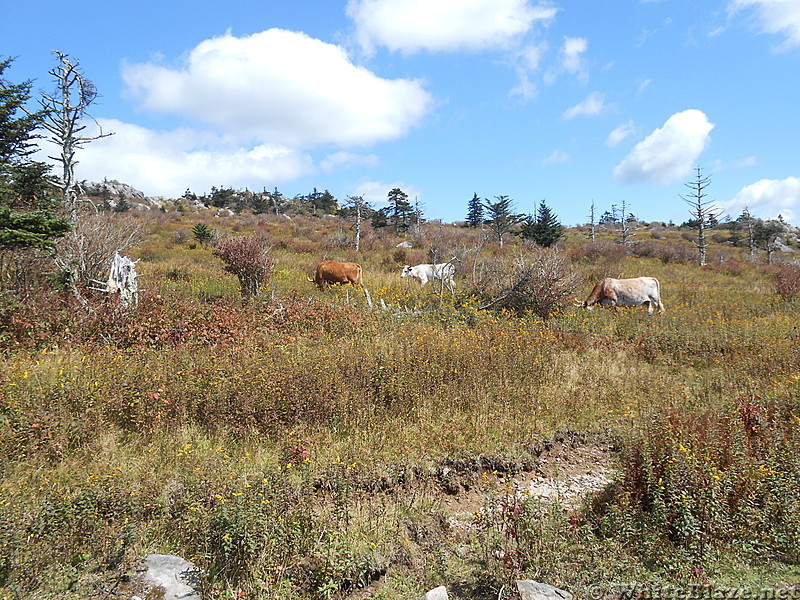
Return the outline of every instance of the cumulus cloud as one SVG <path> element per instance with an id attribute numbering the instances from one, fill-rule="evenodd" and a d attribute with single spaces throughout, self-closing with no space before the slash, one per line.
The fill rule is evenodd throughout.
<path id="1" fill-rule="evenodd" d="M 364 166 L 371 167 L 378 164 L 378 158 L 373 154 L 358 154 L 344 151 L 340 151 L 327 156 L 321 161 L 321 166 L 324 171 L 329 172 L 335 171 L 356 166 Z"/>
<path id="2" fill-rule="evenodd" d="M 769 219 L 776 218 L 780 213 L 787 221 L 794 222 L 800 215 L 800 177 L 788 177 L 781 180 L 764 179 L 742 188 L 730 201 L 718 203 L 730 214 L 739 215 L 746 206 L 754 216 Z"/>
<path id="3" fill-rule="evenodd" d="M 681 180 L 689 173 L 710 140 L 710 133 L 714 126 L 701 110 L 691 109 L 671 115 L 661 128 L 657 129 L 636 145 L 629 155 L 613 170 L 616 179 L 628 182 L 654 182 L 667 185 Z"/>
<path id="4" fill-rule="evenodd" d="M 420 121 L 432 107 L 432 97 L 417 80 L 380 78 L 366 69 L 353 64 L 343 48 L 314 39 L 304 34 L 277 29 L 269 30 L 240 38 L 229 34 L 203 41 L 189 53 L 183 66 L 175 68 L 149 63 L 123 65 L 123 76 L 129 95 L 150 111 L 181 116 L 218 128 L 240 143 L 281 144 L 296 148 L 308 148 L 326 144 L 343 146 L 364 145 L 399 138 Z"/>
<path id="5" fill-rule="evenodd" d="M 608 136 L 605 143 L 607 147 L 612 148 L 616 147 L 627 138 L 635 133 L 635 126 L 634 121 L 631 120 L 626 123 L 622 124 L 613 130 Z"/>
<path id="6" fill-rule="evenodd" d="M 770 34 L 781 34 L 785 35 L 785 41 L 778 48 L 783 50 L 800 46 L 800 4 L 795 0 L 731 0 L 729 4 L 729 12 L 735 13 L 745 9 L 752 8 L 761 31 Z"/>
<path id="7" fill-rule="evenodd" d="M 568 153 L 560 149 L 556 149 L 553 153 L 542 161 L 542 164 L 546 166 L 564 163 L 569 161 L 571 157 Z"/>
<path id="8" fill-rule="evenodd" d="M 550 21 L 556 14 L 558 9 L 545 4 L 534 6 L 527 0 L 410 0 L 348 0 L 347 14 L 356 26 L 356 38 L 363 50 L 369 53 L 373 52 L 376 46 L 383 46 L 392 51 L 411 53 L 425 50 L 434 52 L 463 50 L 476 51 L 488 49 L 507 48 L 527 33 L 537 21 Z"/>
<path id="9" fill-rule="evenodd" d="M 98 120 L 104 131 L 114 131 L 114 135 L 86 145 L 79 155 L 81 177 L 91 181 L 100 181 L 104 178 L 116 179 L 130 184 L 149 195 L 159 195 L 172 198 L 180 197 L 188 187 L 200 193 L 221 185 L 239 188 L 277 185 L 313 172 L 313 160 L 306 154 L 278 144 L 260 144 L 253 147 L 235 146 L 215 135 L 183 129 L 166 132 L 159 132 L 114 120 Z"/>
<path id="10" fill-rule="evenodd" d="M 597 92 L 592 92 L 580 103 L 564 112 L 561 117 L 568 120 L 580 116 L 594 116 L 600 114 L 606 107 L 604 94 Z"/>
<path id="11" fill-rule="evenodd" d="M 398 182 L 388 183 L 373 181 L 363 181 L 357 185 L 354 195 L 359 195 L 366 201 L 377 206 L 386 205 L 388 201 L 388 194 L 392 189 L 399 188 L 408 195 L 409 201 L 413 203 L 416 198 L 421 198 L 422 194 L 420 188 L 414 185 Z"/>

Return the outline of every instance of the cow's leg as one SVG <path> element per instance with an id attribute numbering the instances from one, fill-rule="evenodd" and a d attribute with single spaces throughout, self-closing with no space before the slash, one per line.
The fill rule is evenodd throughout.
<path id="1" fill-rule="evenodd" d="M 615 299 L 608 297 L 610 298 L 605 298 L 598 303 L 603 307 L 610 308 L 616 310 L 617 308 L 617 304 Z"/>
<path id="2" fill-rule="evenodd" d="M 649 315 L 652 315 L 654 310 L 653 303 L 652 301 L 648 300 L 643 303 L 647 305 Z"/>

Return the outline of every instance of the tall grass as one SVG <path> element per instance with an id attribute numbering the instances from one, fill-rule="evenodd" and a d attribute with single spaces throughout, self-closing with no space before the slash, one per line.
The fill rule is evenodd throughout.
<path id="1" fill-rule="evenodd" d="M 0 596 L 78 598 L 109 591 L 145 552 L 175 552 L 195 561 L 206 571 L 207 596 L 293 599 L 343 597 L 385 573 L 379 598 L 416 598 L 428 586 L 461 581 L 461 597 L 495 595 L 512 572 L 582 591 L 592 582 L 636 578 L 659 581 L 723 581 L 731 568 L 735 577 L 765 579 L 746 563 L 765 562 L 774 573 L 786 573 L 797 563 L 800 465 L 800 355 L 797 350 L 797 302 L 773 271 L 745 263 L 700 269 L 684 262 L 596 252 L 569 239 L 569 253 L 588 290 L 598 275 L 659 277 L 667 314 L 650 318 L 644 310 L 571 311 L 548 320 L 479 310 L 470 286 L 471 267 L 462 269 L 454 298 L 400 279 L 394 239 L 372 233 L 363 255 L 324 246 L 335 224 L 252 217 L 225 226 L 236 233 L 267 232 L 276 263 L 269 291 L 243 306 L 234 280 L 208 252 L 175 235 L 194 218 L 160 219 L 140 252 L 148 290 L 133 315 L 95 298 L 92 313 L 77 309 L 68 296 L 48 292 L 0 310 L 0 341 L 6 358 L 0 370 Z M 591 506 L 567 512 L 485 486 L 486 505 L 466 534 L 457 533 L 439 497 L 445 487 L 444 465 L 484 465 L 485 481 L 536 463 L 535 447 L 555 432 L 566 430 L 600 433 L 624 448 L 619 480 Z M 359 259 L 374 300 L 382 299 L 389 310 L 368 310 L 362 292 L 347 287 L 318 291 L 305 278 L 321 258 Z M 440 253 L 479 245 L 472 232 L 431 233 Z M 462 254 L 470 261 L 512 259 L 509 250 L 483 246 Z M 475 473 L 463 466 L 464 486 L 475 490 Z"/>

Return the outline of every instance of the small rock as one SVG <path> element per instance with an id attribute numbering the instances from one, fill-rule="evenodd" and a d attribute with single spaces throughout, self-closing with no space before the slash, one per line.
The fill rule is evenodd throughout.
<path id="1" fill-rule="evenodd" d="M 440 586 L 428 592 L 419 599 L 421 600 L 448 600 L 448 595 L 447 590 L 445 586 Z"/>
<path id="2" fill-rule="evenodd" d="M 173 555 L 151 554 L 143 560 L 145 568 L 142 578 L 145 584 L 163 591 L 163 600 L 202 600 L 200 574 L 200 570 L 192 563 L 178 556 Z"/>
<path id="3" fill-rule="evenodd" d="M 573 596 L 568 592 L 559 589 L 553 586 L 531 580 L 517 580 L 517 587 L 522 600 L 572 600 Z"/>

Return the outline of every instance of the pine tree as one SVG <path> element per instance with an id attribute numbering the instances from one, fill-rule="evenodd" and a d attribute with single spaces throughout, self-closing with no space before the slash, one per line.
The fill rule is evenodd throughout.
<path id="1" fill-rule="evenodd" d="M 483 203 L 476 193 L 475 193 L 468 204 L 468 212 L 465 224 L 466 227 L 475 228 L 481 228 L 484 224 L 484 205 Z"/>
<path id="2" fill-rule="evenodd" d="M 557 217 L 543 200 L 539 205 L 535 216 L 531 215 L 526 217 L 520 233 L 523 239 L 531 240 L 541 247 L 551 247 L 557 243 L 564 235 L 564 228 L 557 219 Z"/>
<path id="3" fill-rule="evenodd" d="M 408 230 L 415 210 L 408 200 L 408 195 L 399 188 L 394 188 L 388 193 L 389 207 L 389 222 L 394 226 L 395 234 L 404 233 Z"/>
<path id="4" fill-rule="evenodd" d="M 202 246 L 204 246 L 210 242 L 213 238 L 213 233 L 206 224 L 202 223 L 197 223 L 192 227 L 192 231 L 194 239 Z"/>
<path id="5" fill-rule="evenodd" d="M 46 211 L 18 212 L 6 207 L 0 207 L 0 250 L 16 248 L 52 248 L 54 238 L 62 236 L 70 230 L 71 226 L 69 222 Z"/>
<path id="6" fill-rule="evenodd" d="M 30 157 L 36 148 L 35 141 L 39 136 L 36 132 L 43 118 L 43 111 L 31 113 L 25 111 L 24 106 L 29 99 L 32 82 L 28 81 L 20 84 L 13 84 L 3 78 L 3 74 L 13 61 L 10 59 L 0 60 L 0 206 L 28 209 L 35 208 L 47 208 L 53 203 L 52 186 L 48 179 L 50 167 L 43 163 L 31 160 Z"/>
<path id="7" fill-rule="evenodd" d="M 62 236 L 71 228 L 68 222 L 44 210 L 29 211 L 33 208 L 46 206 L 50 197 L 51 186 L 48 181 L 49 166 L 29 159 L 35 150 L 36 128 L 40 125 L 43 113 L 25 113 L 24 104 L 29 100 L 32 83 L 28 81 L 21 84 L 12 84 L 1 77 L 13 59 L 0 60 L 0 250 L 8 250 L 18 248 L 50 248 L 55 238 Z M 17 212 L 14 208 L 22 208 L 28 212 Z"/>
<path id="8" fill-rule="evenodd" d="M 512 201 L 507 195 L 496 196 L 496 202 L 491 202 L 487 201 L 484 205 L 487 212 L 487 218 L 485 222 L 492 230 L 497 237 L 498 243 L 502 248 L 505 234 L 511 232 L 514 226 L 524 219 L 524 215 L 513 213 L 514 206 Z"/>

